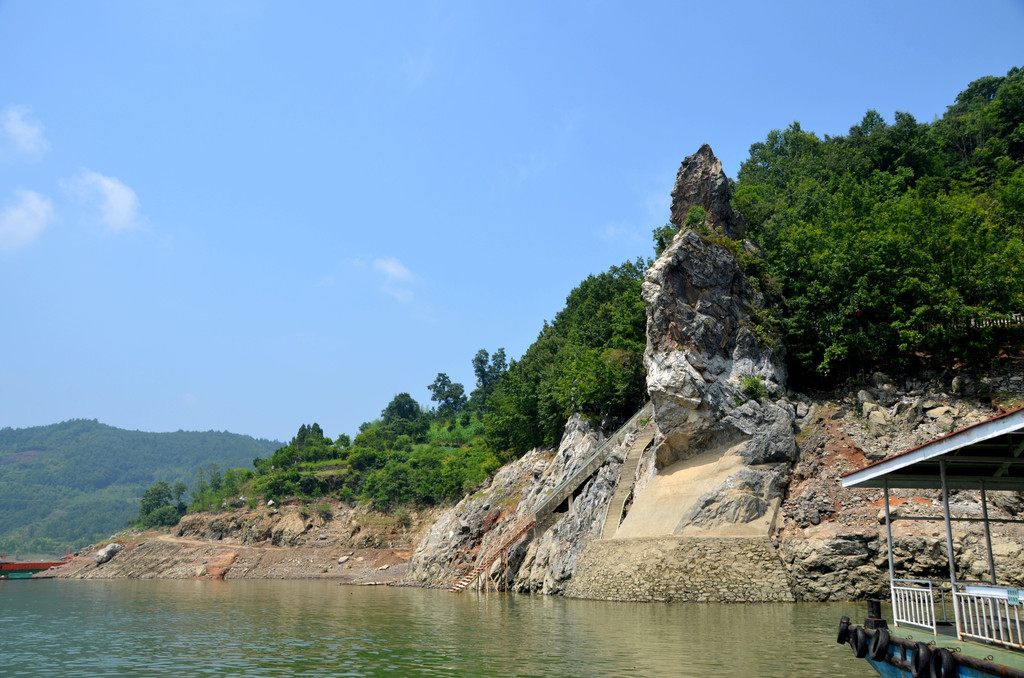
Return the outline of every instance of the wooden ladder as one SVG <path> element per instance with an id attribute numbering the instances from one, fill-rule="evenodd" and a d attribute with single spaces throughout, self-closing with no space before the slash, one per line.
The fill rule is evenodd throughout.
<path id="1" fill-rule="evenodd" d="M 530 514 L 515 524 L 511 529 L 486 556 L 481 556 L 474 567 L 449 590 L 453 592 L 461 592 L 481 574 L 487 570 L 493 563 L 507 551 L 528 531 L 536 524 L 536 515 Z"/>

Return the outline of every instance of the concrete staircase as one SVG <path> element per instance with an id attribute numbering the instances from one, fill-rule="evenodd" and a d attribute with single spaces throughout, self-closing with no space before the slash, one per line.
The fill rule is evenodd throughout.
<path id="1" fill-rule="evenodd" d="M 649 422 L 640 435 L 631 445 L 627 451 L 621 470 L 615 493 L 609 503 L 605 521 L 602 530 L 601 539 L 612 539 L 621 521 L 626 502 L 631 495 L 637 468 L 644 451 L 652 444 L 655 434 L 653 426 Z"/>
<path id="2" fill-rule="evenodd" d="M 613 450 L 621 444 L 626 435 L 638 430 L 653 430 L 653 406 L 649 403 L 635 414 L 611 436 L 564 482 L 552 490 L 534 510 L 538 528 L 545 529 L 555 523 L 560 515 L 555 512 L 561 505 L 571 499 L 580 488 L 607 460 Z"/>

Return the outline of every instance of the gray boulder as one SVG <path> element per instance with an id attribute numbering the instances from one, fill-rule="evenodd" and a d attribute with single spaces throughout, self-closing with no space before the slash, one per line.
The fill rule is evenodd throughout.
<path id="1" fill-rule="evenodd" d="M 103 564 L 111 560 L 114 556 L 125 548 L 124 544 L 114 542 L 108 545 L 97 552 L 94 557 L 97 564 Z"/>

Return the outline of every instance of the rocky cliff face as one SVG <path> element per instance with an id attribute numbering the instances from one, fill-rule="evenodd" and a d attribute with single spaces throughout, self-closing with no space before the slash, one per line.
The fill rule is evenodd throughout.
<path id="1" fill-rule="evenodd" d="M 573 575 L 582 552 L 589 543 L 599 538 L 609 503 L 620 479 L 625 453 L 634 437 L 626 436 L 621 444 L 615 446 L 606 462 L 583 487 L 578 497 L 571 501 L 567 511 L 552 526 L 527 543 L 522 553 L 522 560 L 514 559 L 510 589 L 518 592 L 563 593 L 566 585 Z M 574 417 L 563 439 L 551 469 L 550 481 L 555 487 L 572 473 L 581 460 L 589 454 L 580 454 L 581 447 L 586 449 L 596 437 L 585 422 Z M 528 505 L 532 510 L 545 494 L 544 488 L 534 488 Z"/>
<path id="2" fill-rule="evenodd" d="M 502 468 L 488 486 L 465 498 L 454 508 L 441 516 L 417 547 L 410 561 L 409 582 L 425 586 L 449 586 L 471 569 L 477 558 L 491 549 L 513 525 L 536 509 L 550 491 L 572 476 L 595 451 L 603 439 L 587 422 L 575 415 L 568 423 L 558 450 L 534 450 Z M 583 486 L 564 512 L 548 527 L 538 528 L 510 551 L 505 561 L 495 563 L 488 575 L 503 590 L 552 594 L 562 592 L 585 545 L 599 536 L 608 502 L 615 489 L 625 452 L 633 439 L 628 435 L 611 452 L 608 459 Z"/>
<path id="3" fill-rule="evenodd" d="M 657 431 L 657 444 L 643 457 L 637 477 L 619 478 L 629 439 L 613 453 L 573 500 L 570 510 L 548 529 L 535 531 L 492 568 L 491 575 L 504 589 L 561 593 L 588 543 L 600 537 L 610 499 L 619 483 L 634 484 L 637 496 L 657 473 L 708 448 L 728 450 L 732 471 L 706 487 L 688 509 L 683 522 L 707 531 L 723 524 L 745 524 L 762 519 L 778 506 L 796 448 L 794 437 L 794 408 L 778 398 L 785 392 L 785 371 L 777 351 L 757 340 L 757 314 L 765 303 L 726 247 L 689 229 L 682 231 L 650 271 L 642 289 L 648 312 L 648 343 L 645 360 Z M 600 435 L 578 417 L 569 423 L 558 451 L 534 451 L 499 471 L 489 487 L 467 498 L 440 519 L 414 553 L 409 576 L 416 584 L 449 586 L 522 517 L 532 511 L 549 490 L 568 478 L 600 443 Z M 707 225 L 718 235 L 742 236 L 744 223 L 729 205 L 728 182 L 708 146 L 684 161 L 673 194 L 673 218 L 680 223 L 692 205 L 701 205 L 708 214 Z M 635 503 L 631 518 L 637 521 Z"/>
<path id="4" fill-rule="evenodd" d="M 778 537 L 779 553 L 789 571 L 792 589 L 799 600 L 843 600 L 888 595 L 882 491 L 842 489 L 839 478 L 843 474 L 1021 405 L 1020 363 L 1011 361 L 984 376 L 952 371 L 942 375 L 916 375 L 898 380 L 878 373 L 864 387 L 815 399 L 799 396 L 799 454 L 781 511 Z M 899 577 L 944 579 L 949 577 L 940 499 L 938 492 L 897 490 L 891 494 L 895 568 Z M 1024 582 L 1024 527 L 1012 524 L 992 524 L 992 542 L 998 580 L 1020 587 Z M 954 547 L 959 577 L 978 580 L 989 576 L 984 538 L 980 524 L 959 522 L 954 525 Z M 1018 493 L 989 492 L 989 515 L 1000 519 L 1024 517 L 1024 503 Z M 952 492 L 951 509 L 954 516 L 979 518 L 982 510 L 977 492 Z M 980 383 L 988 394 L 964 393 L 964 383 Z M 899 517 L 931 517 L 934 521 L 898 521 Z"/>
<path id="5" fill-rule="evenodd" d="M 887 568 L 879 491 L 841 489 L 839 475 L 997 413 L 1000 403 L 972 392 L 1021 394 L 1021 365 L 1009 365 L 1004 373 L 923 375 L 901 380 L 878 375 L 854 392 L 811 396 L 788 391 L 783 359 L 760 322 L 767 302 L 739 265 L 735 250 L 756 256 L 756 245 L 742 239 L 745 224 L 730 207 L 729 184 L 709 146 L 683 161 L 673 192 L 672 221 L 681 228 L 691 207 L 701 205 L 709 216 L 701 232 L 683 228 L 648 272 L 641 292 L 647 309 L 646 365 L 656 438 L 634 474 L 619 478 L 630 441 L 623 441 L 571 501 L 570 509 L 551 526 L 526 535 L 487 575 L 498 588 L 601 598 L 649 600 L 748 600 L 752 590 L 764 600 L 846 600 L 885 593 Z M 558 450 L 535 450 L 501 470 L 490 484 L 441 517 L 417 548 L 410 564 L 410 580 L 424 586 L 450 586 L 554 488 L 581 466 L 603 437 L 578 418 L 570 422 Z M 895 529 L 897 567 L 908 576 L 946 576 L 942 523 L 904 521 Z M 993 528 L 993 548 L 1001 581 L 1024 584 L 1024 530 L 1014 524 Z M 980 529 L 964 527 L 955 538 L 960 571 L 981 577 L 987 569 Z M 904 515 L 939 515 L 936 497 L 897 492 L 893 500 Z M 602 530 L 611 498 L 620 484 L 631 490 L 624 519 Z M 749 568 L 725 566 L 736 559 L 770 562 L 771 580 L 751 588 Z M 993 501 L 993 516 L 1012 517 L 1024 514 L 1020 496 L 1005 493 Z M 954 513 L 974 515 L 981 507 L 969 492 L 954 495 Z M 716 554 L 714 564 L 701 561 L 700 553 Z"/>
<path id="6" fill-rule="evenodd" d="M 648 272 L 642 290 L 648 317 L 645 362 L 649 391 L 661 440 L 655 453 L 659 470 L 709 449 L 722 449 L 742 458 L 743 466 L 719 485 L 708 489 L 686 516 L 685 523 L 706 528 L 730 522 L 749 522 L 764 515 L 780 495 L 796 452 L 794 433 L 795 409 L 785 399 L 786 373 L 780 352 L 758 337 L 758 314 L 766 306 L 763 296 L 750 282 L 730 250 L 693 230 L 683 229 Z M 742 218 L 729 205 L 729 186 L 707 144 L 683 162 L 673 193 L 673 219 L 699 204 L 708 211 L 708 226 L 736 236 L 742 234 Z"/>

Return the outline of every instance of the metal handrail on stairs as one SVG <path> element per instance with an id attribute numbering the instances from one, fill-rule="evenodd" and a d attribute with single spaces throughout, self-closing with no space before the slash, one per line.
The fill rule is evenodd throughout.
<path id="1" fill-rule="evenodd" d="M 567 479 L 550 491 L 542 502 L 535 507 L 534 514 L 539 518 L 548 516 L 567 497 L 566 490 L 568 487 L 570 494 L 602 465 L 616 445 L 621 443 L 622 437 L 643 415 L 653 415 L 652 403 L 648 402 L 624 424 L 603 442 L 593 454 Z"/>
<path id="2" fill-rule="evenodd" d="M 460 592 L 484 572 L 528 531 L 535 525 L 535 514 L 528 514 L 517 523 L 498 543 L 485 557 L 482 556 L 468 574 L 451 587 L 451 592 Z"/>

